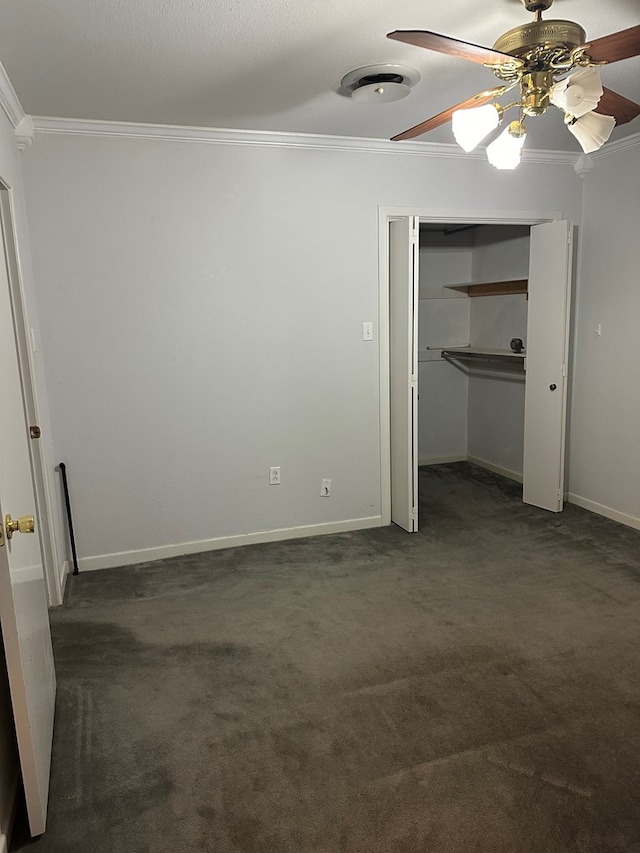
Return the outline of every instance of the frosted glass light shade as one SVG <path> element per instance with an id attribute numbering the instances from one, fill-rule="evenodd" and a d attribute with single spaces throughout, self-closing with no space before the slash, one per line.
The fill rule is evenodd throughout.
<path id="1" fill-rule="evenodd" d="M 468 153 L 474 150 L 477 145 L 494 129 L 498 126 L 500 119 L 500 113 L 494 104 L 488 104 L 478 107 L 455 111 L 452 116 L 452 130 L 457 143 Z"/>
<path id="2" fill-rule="evenodd" d="M 509 170 L 515 169 L 520 163 L 522 147 L 526 138 L 526 134 L 521 128 L 519 122 L 512 122 L 506 130 L 493 142 L 487 147 L 486 151 L 488 160 L 495 168 Z"/>
<path id="3" fill-rule="evenodd" d="M 583 68 L 576 72 L 566 79 L 555 84 L 550 99 L 551 103 L 573 116 L 580 117 L 596 108 L 603 93 L 603 89 L 598 71 L 593 68 Z"/>
<path id="4" fill-rule="evenodd" d="M 594 112 L 590 112 L 580 117 L 567 123 L 568 130 L 574 135 L 580 144 L 584 152 L 588 154 L 599 149 L 609 138 L 615 125 L 614 117 L 602 115 Z"/>

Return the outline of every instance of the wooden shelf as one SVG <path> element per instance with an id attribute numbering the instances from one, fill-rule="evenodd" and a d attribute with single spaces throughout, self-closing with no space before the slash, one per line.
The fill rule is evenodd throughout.
<path id="1" fill-rule="evenodd" d="M 445 285 L 446 288 L 466 293 L 470 296 L 474 297 L 479 296 L 485 296 L 519 294 L 527 294 L 528 279 L 517 279 L 492 282 L 473 282 Z"/>

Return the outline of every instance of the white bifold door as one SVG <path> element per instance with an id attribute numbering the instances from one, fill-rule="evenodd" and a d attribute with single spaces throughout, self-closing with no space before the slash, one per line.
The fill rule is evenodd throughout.
<path id="1" fill-rule="evenodd" d="M 0 251 L 0 440 L 3 449 L 0 473 L 0 616 L 22 776 L 31 834 L 41 834 L 45 829 L 49 783 L 55 695 L 55 680 L 46 591 L 36 513 L 36 505 L 20 373 L 7 268 L 4 251 Z"/>
<path id="2" fill-rule="evenodd" d="M 418 424 L 417 420 L 418 320 L 418 217 L 412 216 L 390 222 L 389 247 L 390 379 L 391 503 L 391 521 L 409 532 L 418 530 Z"/>
<path id="3" fill-rule="evenodd" d="M 570 224 L 564 220 L 532 226 L 530 233 L 530 260 L 529 267 L 523 475 L 523 502 L 556 512 L 563 509 L 566 419 L 568 381 L 567 374 L 572 246 Z"/>

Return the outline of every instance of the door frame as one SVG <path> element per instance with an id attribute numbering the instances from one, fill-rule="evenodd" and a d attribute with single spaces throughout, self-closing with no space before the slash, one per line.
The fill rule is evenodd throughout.
<path id="1" fill-rule="evenodd" d="M 420 223 L 441 223 L 467 225 L 476 224 L 507 225 L 533 225 L 570 218 L 562 211 L 554 210 L 493 209 L 427 208 L 412 206 L 378 206 L 378 279 L 379 283 L 378 308 L 380 419 L 379 424 L 380 446 L 380 465 L 381 525 L 391 525 L 391 459 L 390 436 L 390 381 L 389 358 L 390 327 L 389 296 L 389 224 L 391 220 L 417 215 Z"/>
<path id="2" fill-rule="evenodd" d="M 14 192 L 10 184 L 0 174 L 0 229 L 4 247 L 10 300 L 13 314 L 13 324 L 25 413 L 29 424 L 43 425 L 42 408 L 39 399 L 34 360 L 35 346 L 34 332 L 28 321 L 28 317 L 16 227 Z M 63 599 L 63 583 L 58 568 L 62 563 L 60 557 L 61 552 L 55 530 L 53 466 L 47 449 L 47 442 L 40 439 L 28 439 L 29 449 L 44 572 L 50 606 L 60 606 Z"/>

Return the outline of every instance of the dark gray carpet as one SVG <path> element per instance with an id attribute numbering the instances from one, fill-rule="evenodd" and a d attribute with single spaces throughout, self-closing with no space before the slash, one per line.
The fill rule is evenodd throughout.
<path id="1" fill-rule="evenodd" d="M 640 851 L 640 534 L 569 505 L 559 516 L 522 505 L 517 486 L 466 463 L 421 470 L 422 532 L 412 536 L 391 528 L 222 551 L 69 578 L 67 605 L 51 614 L 59 688 L 48 833 L 31 845 L 13 847 L 35 853 L 118 853 L 198 851 L 217 853 L 473 853 Z"/>

